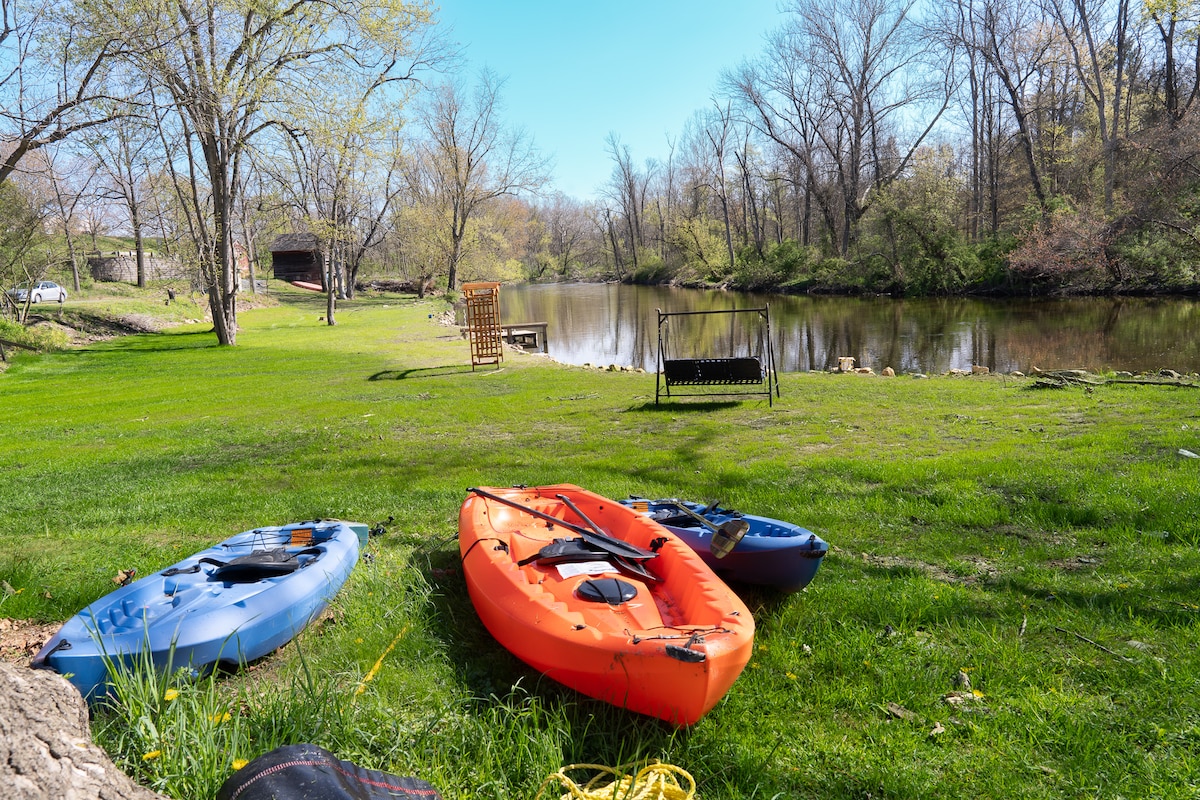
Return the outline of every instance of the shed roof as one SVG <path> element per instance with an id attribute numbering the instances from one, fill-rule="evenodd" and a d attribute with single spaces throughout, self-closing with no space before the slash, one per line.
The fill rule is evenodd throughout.
<path id="1" fill-rule="evenodd" d="M 315 233 L 289 233 L 277 236 L 272 244 L 270 249 L 272 253 L 281 252 L 306 252 L 319 250 L 320 243 Z"/>

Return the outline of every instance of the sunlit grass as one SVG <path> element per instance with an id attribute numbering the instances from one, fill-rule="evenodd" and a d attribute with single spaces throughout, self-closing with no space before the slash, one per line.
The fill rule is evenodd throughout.
<path id="1" fill-rule="evenodd" d="M 470 369 L 465 341 L 435 321 L 444 303 L 386 296 L 345 303 L 333 328 L 322 323 L 322 298 L 285 293 L 279 306 L 242 313 L 238 348 L 219 349 L 203 325 L 38 356 L 20 353 L 0 380 L 0 576 L 15 592 L 0 599 L 3 616 L 60 621 L 111 589 L 118 569 L 155 570 L 242 529 L 320 516 L 374 523 L 392 518 L 327 614 L 291 644 L 241 675 L 177 684 L 174 700 L 147 682 L 139 700 L 96 715 L 96 735 L 130 774 L 176 798 L 210 797 L 233 764 L 284 743 L 312 742 L 358 764 L 431 780 L 449 798 L 532 797 L 544 776 L 566 764 L 660 758 L 688 769 L 706 798 L 1193 796 L 1199 781 L 1200 702 L 1196 576 L 1200 574 L 1200 463 L 1176 451 L 1200 451 L 1200 392 L 1145 385 L 1042 392 L 1005 378 L 894 379 L 807 374 L 783 375 L 780 402 L 654 404 L 653 375 L 590 371 L 514 354 L 500 368 Z M 479 623 L 463 585 L 455 538 L 458 508 L 468 486 L 575 482 L 606 495 L 683 496 L 795 521 L 820 533 L 833 546 L 813 585 L 792 597 L 740 587 L 758 623 L 755 656 L 728 696 L 694 728 L 682 732 L 581 697 L 528 670 L 495 643 Z"/>

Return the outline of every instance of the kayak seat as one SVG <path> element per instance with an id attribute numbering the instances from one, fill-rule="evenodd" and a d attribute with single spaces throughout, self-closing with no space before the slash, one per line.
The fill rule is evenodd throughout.
<path id="1" fill-rule="evenodd" d="M 212 564 L 217 567 L 207 575 L 210 581 L 220 581 L 228 583 L 247 583 L 289 574 L 311 562 L 301 562 L 298 557 L 302 555 L 318 556 L 323 552 L 321 548 L 310 548 L 292 553 L 282 546 L 263 550 L 256 550 L 247 555 L 237 557 L 227 562 L 208 557 L 199 559 L 200 563 Z"/>
<path id="2" fill-rule="evenodd" d="M 565 563 L 574 563 L 594 561 L 605 561 L 611 558 L 612 554 L 595 546 L 591 545 L 581 538 L 559 539 L 542 547 L 534 554 L 518 560 L 518 566 L 524 566 L 529 563 L 534 563 L 539 566 L 547 567 Z"/>
<path id="3" fill-rule="evenodd" d="M 123 607 L 114 606 L 109 608 L 108 619 L 109 625 L 101 627 L 103 633 L 112 630 L 141 629 L 152 616 L 150 609 L 141 607 L 134 609 Z M 124 605 L 128 605 L 128 601 Z"/>

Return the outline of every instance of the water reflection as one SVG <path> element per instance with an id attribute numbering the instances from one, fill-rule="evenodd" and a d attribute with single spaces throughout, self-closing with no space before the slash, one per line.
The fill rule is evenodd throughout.
<path id="1" fill-rule="evenodd" d="M 770 306 L 771 335 L 779 371 L 827 370 L 836 366 L 838 357 L 849 356 L 877 371 L 890 365 L 898 372 L 934 373 L 980 365 L 995 371 L 1074 368 L 1146 371 L 1170 368 L 1182 371 L 1200 371 L 1200 302 L 1190 298 L 1080 298 L 1064 300 L 984 300 L 968 298 L 901 299 L 758 295 L 670 288 L 599 284 L 505 286 L 500 293 L 503 322 L 547 321 L 550 355 L 566 363 L 621 364 L 655 370 L 659 335 L 656 311 L 689 311 Z M 756 355 L 764 345 L 755 314 L 671 319 L 664 331 L 664 352 L 672 358 Z"/>

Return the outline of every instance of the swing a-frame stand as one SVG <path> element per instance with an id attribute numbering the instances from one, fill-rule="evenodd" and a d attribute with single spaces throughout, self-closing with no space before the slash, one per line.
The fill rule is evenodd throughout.
<path id="1" fill-rule="evenodd" d="M 780 393 L 770 333 L 769 306 L 759 308 L 679 312 L 666 312 L 656 309 L 658 317 L 658 367 L 656 377 L 656 405 L 661 397 L 755 395 L 766 395 L 770 406 Z M 664 343 L 672 319 L 680 317 L 695 317 L 703 315 L 729 315 L 732 328 L 738 315 L 758 315 L 759 327 L 757 353 L 741 356 L 698 358 L 668 358 Z M 671 391 L 679 387 L 718 387 L 696 392 Z M 730 347 L 732 351 L 734 337 L 730 335 Z"/>

